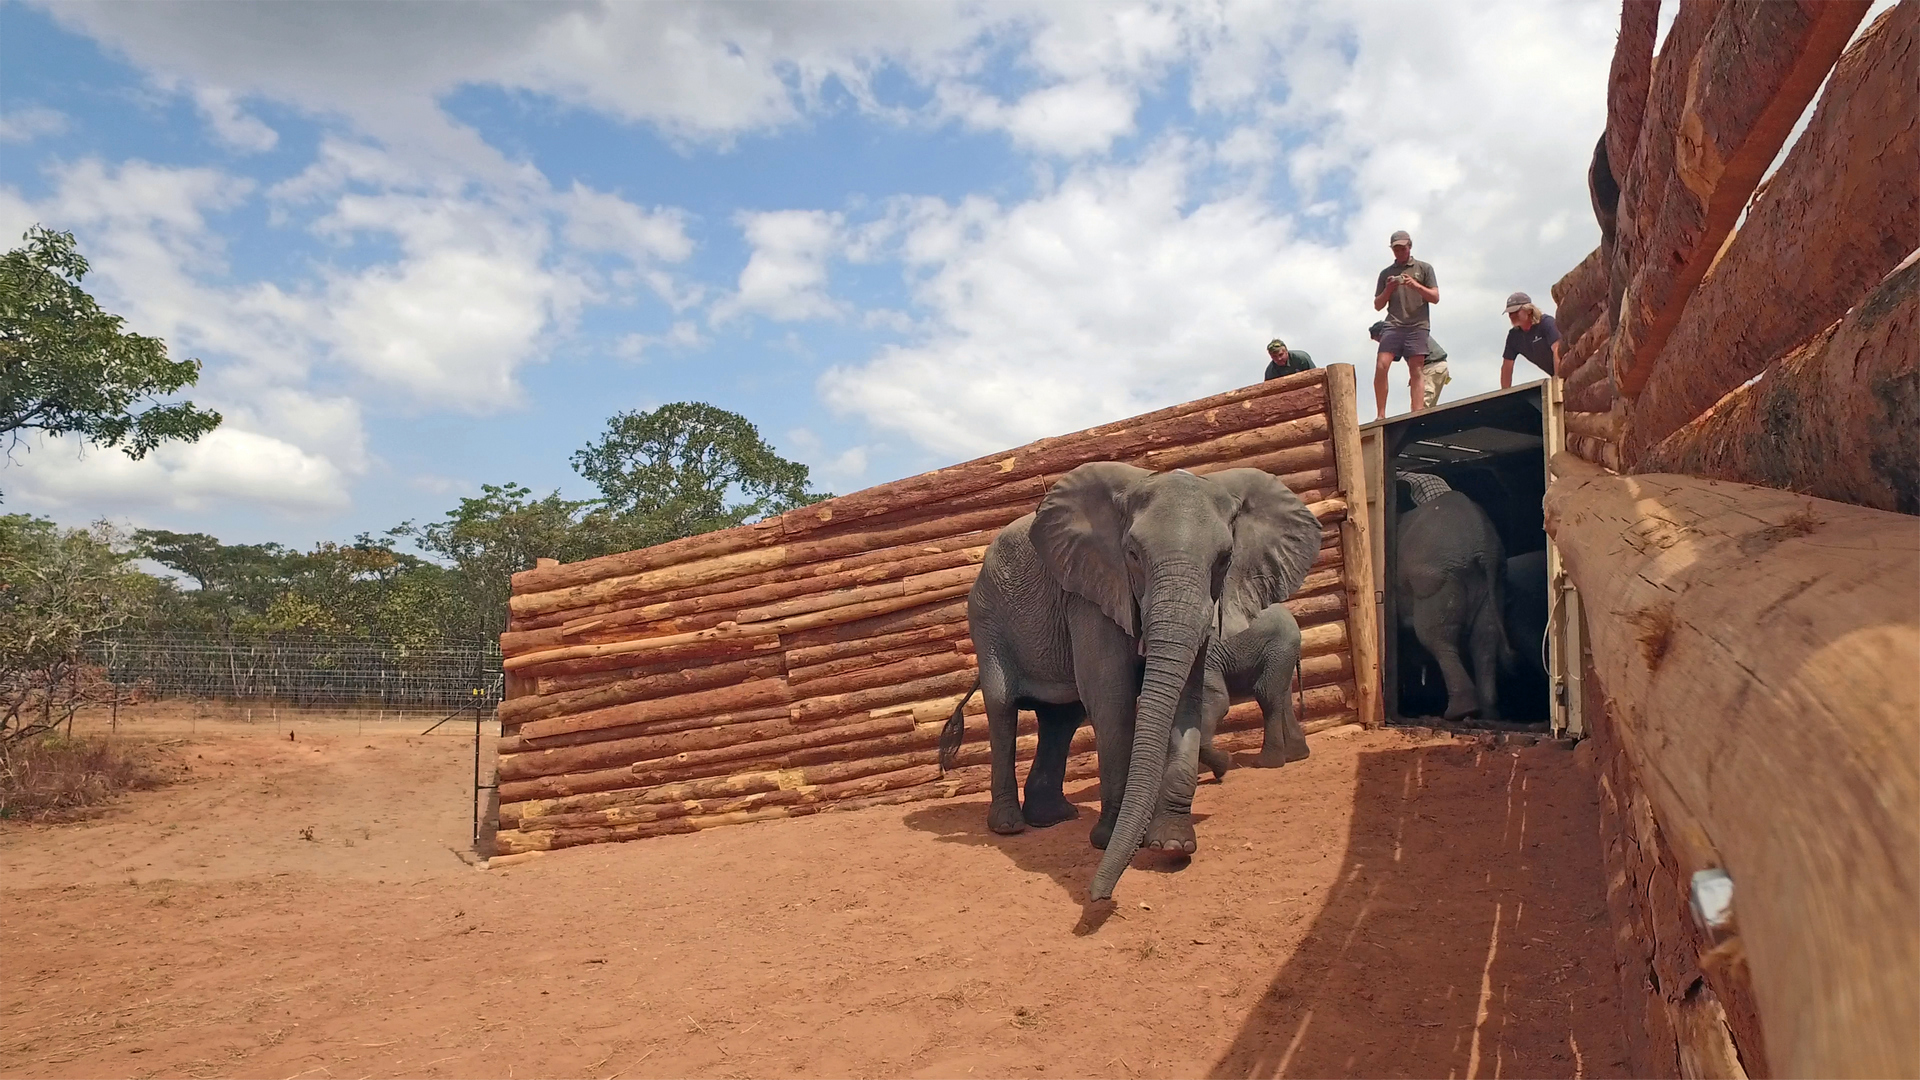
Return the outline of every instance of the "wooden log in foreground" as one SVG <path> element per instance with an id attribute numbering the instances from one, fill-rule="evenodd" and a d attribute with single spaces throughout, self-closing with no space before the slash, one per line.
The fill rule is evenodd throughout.
<path id="1" fill-rule="evenodd" d="M 1767 1057 L 1777 1076 L 1920 1076 L 1920 850 L 1920 645 L 1920 519 L 1772 490 L 1667 474 L 1614 477 L 1560 454 L 1545 502 L 1547 525 L 1581 593 L 1593 661 L 1667 834 L 1701 835 L 1734 881 L 1734 912 L 1764 1024 Z"/>
<path id="2" fill-rule="evenodd" d="M 1634 423 L 1625 451 L 1630 463 L 1773 362 L 1837 319 L 1920 243 L 1920 133 L 1913 118 L 1920 113 L 1920 5 L 1902 3 L 1881 14 L 1842 55 L 1804 132 L 1766 184 L 1722 256 L 1690 300 L 1634 405 Z"/>
<path id="3" fill-rule="evenodd" d="M 1615 472 L 1620 471 L 1620 458 L 1617 444 L 1586 436 L 1567 434 L 1567 450 L 1589 462 Z"/>
<path id="4" fill-rule="evenodd" d="M 1590 412 L 1568 411 L 1565 415 L 1566 429 L 1569 433 L 1609 442 L 1619 442 L 1620 426 L 1617 417 L 1611 412 Z"/>
<path id="5" fill-rule="evenodd" d="M 1630 399 L 1639 395 L 1695 288 L 1718 253 L 1761 178 L 1869 8 L 1869 0 L 1821 0 L 1817 3 L 1725 3 L 1684 80 L 1685 100 L 1675 115 L 1672 171 L 1641 176 L 1656 188 L 1641 193 L 1643 199 L 1658 198 L 1657 214 L 1642 217 L 1639 250 L 1615 332 L 1613 354 L 1617 390 Z"/>
<path id="6" fill-rule="evenodd" d="M 1920 251 L 1915 252 L 1838 324 L 1772 366 L 1760 381 L 1732 392 L 1704 416 L 1671 435 L 1644 457 L 1637 471 L 1677 472 L 1791 490 L 1840 501 L 1908 514 L 1920 514 L 1920 318 Z"/>
<path id="7" fill-rule="evenodd" d="M 1660 0 L 1623 0 L 1620 28 L 1609 72 L 1605 137 L 1611 171 L 1617 181 L 1627 177 L 1636 153 L 1652 76 L 1654 47 L 1657 39 Z"/>
<path id="8" fill-rule="evenodd" d="M 752 680 L 779 678 L 785 665 L 779 656 L 759 656 L 748 659 L 697 666 L 678 667 L 670 671 L 611 681 L 601 686 L 555 693 L 531 695 L 501 702 L 497 709 L 501 725 L 515 726 L 526 721 L 650 699 L 662 698 L 731 686 Z"/>

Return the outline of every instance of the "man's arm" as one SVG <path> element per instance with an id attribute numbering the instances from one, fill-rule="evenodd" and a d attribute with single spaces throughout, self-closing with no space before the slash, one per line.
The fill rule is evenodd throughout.
<path id="1" fill-rule="evenodd" d="M 1551 346 L 1553 361 L 1553 371 L 1558 374 L 1561 371 L 1562 363 L 1562 344 L 1560 340 L 1556 339 Z"/>
<path id="2" fill-rule="evenodd" d="M 1437 286 L 1431 287 L 1421 284 L 1410 276 L 1405 281 L 1407 287 L 1411 288 L 1420 295 L 1430 304 L 1439 303 L 1439 294 Z"/>
<path id="3" fill-rule="evenodd" d="M 1509 389 L 1511 385 L 1514 362 L 1512 358 L 1504 358 L 1501 365 L 1500 378 L 1501 389 Z"/>
<path id="4" fill-rule="evenodd" d="M 1395 286 L 1389 279 L 1393 276 L 1383 272 L 1377 281 L 1377 293 L 1373 305 L 1376 310 L 1380 310 L 1385 307 Z"/>

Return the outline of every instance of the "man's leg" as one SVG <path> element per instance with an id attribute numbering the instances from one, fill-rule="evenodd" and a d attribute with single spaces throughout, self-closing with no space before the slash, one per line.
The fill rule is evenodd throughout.
<path id="1" fill-rule="evenodd" d="M 1385 419 L 1388 393 L 1388 375 L 1394 358 L 1391 353 L 1381 352 L 1377 356 L 1374 381 L 1377 409 L 1377 419 Z"/>
<path id="2" fill-rule="evenodd" d="M 1423 375 L 1425 354 L 1408 356 L 1407 361 L 1409 373 L 1410 411 L 1422 411 L 1425 407 L 1425 385 Z"/>
<path id="3" fill-rule="evenodd" d="M 1450 380 L 1448 364 L 1445 360 L 1436 362 L 1429 361 L 1423 365 L 1422 372 L 1424 383 L 1424 398 L 1426 407 L 1431 408 L 1436 405 L 1444 387 Z"/>

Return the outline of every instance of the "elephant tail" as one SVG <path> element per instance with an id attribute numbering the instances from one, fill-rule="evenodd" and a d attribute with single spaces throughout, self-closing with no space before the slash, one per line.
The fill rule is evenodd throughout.
<path id="1" fill-rule="evenodd" d="M 967 703 L 980 688 L 980 682 L 977 678 L 974 684 L 956 707 L 940 734 L 938 759 L 941 776 L 953 768 L 964 737 L 964 714 Z"/>

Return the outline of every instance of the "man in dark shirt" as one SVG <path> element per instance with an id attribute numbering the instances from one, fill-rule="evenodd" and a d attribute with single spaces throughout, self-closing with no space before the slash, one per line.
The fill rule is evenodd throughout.
<path id="1" fill-rule="evenodd" d="M 1289 374 L 1310 370 L 1315 366 L 1309 353 L 1298 350 L 1290 350 L 1282 340 L 1276 338 L 1266 346 L 1270 359 L 1265 371 L 1264 380 L 1271 380 Z"/>
<path id="2" fill-rule="evenodd" d="M 1411 411 L 1419 411 L 1425 407 L 1424 364 L 1429 348 L 1429 305 L 1438 302 L 1437 278 L 1430 264 L 1412 258 L 1410 234 L 1397 230 L 1389 240 L 1395 261 L 1377 276 L 1374 309 L 1387 311 L 1387 327 L 1381 335 L 1374 382 L 1378 419 L 1385 419 L 1388 390 L 1388 373 L 1393 361 L 1404 358 L 1408 363 Z"/>
<path id="3" fill-rule="evenodd" d="M 1517 356 L 1524 356 L 1551 377 L 1556 373 L 1561 349 L 1561 338 L 1553 317 L 1540 312 L 1525 292 L 1514 292 L 1507 299 L 1506 310 L 1511 326 L 1504 346 L 1501 371 L 1501 388 L 1511 387 L 1514 362 Z"/>

